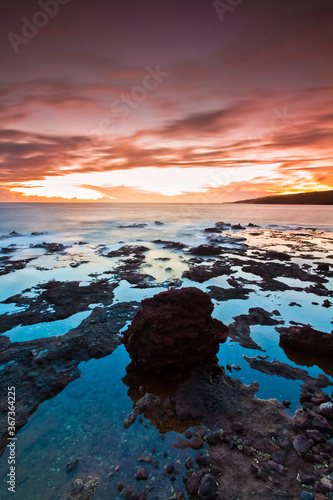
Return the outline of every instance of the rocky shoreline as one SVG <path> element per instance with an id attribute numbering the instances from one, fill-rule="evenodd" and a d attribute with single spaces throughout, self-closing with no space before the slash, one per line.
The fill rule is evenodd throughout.
<path id="1" fill-rule="evenodd" d="M 333 255 L 319 247 L 314 238 L 299 232 L 288 236 L 277 230 L 270 237 L 272 241 L 284 238 L 290 250 L 270 249 L 253 243 L 264 232 L 252 225 L 245 227 L 220 222 L 202 231 L 206 242 L 195 246 L 164 239 L 121 245 L 115 250 L 99 246 L 95 253 L 110 265 L 87 280 L 42 282 L 6 298 L 1 304 L 18 309 L 1 314 L 0 365 L 1 397 L 0 444 L 2 453 L 7 445 L 7 385 L 15 385 L 17 389 L 16 432 L 20 430 L 42 402 L 55 396 L 80 375 L 79 362 L 110 355 L 130 334 L 121 334 L 138 311 L 140 301 L 115 301 L 118 289 L 125 280 L 135 290 L 174 289 L 182 294 L 182 286 L 203 286 L 212 279 L 225 279 L 226 286 L 208 283 L 206 291 L 213 302 L 227 308 L 229 301 L 246 301 L 257 293 L 295 293 L 315 296 L 312 305 L 320 311 L 330 309 L 333 295 L 330 285 L 333 274 Z M 289 401 L 261 400 L 256 397 L 258 382 L 247 385 L 232 376 L 231 359 L 221 364 L 211 360 L 178 374 L 169 369 L 153 380 L 132 362 L 128 367 L 125 383 L 133 403 L 133 411 L 124 419 L 126 429 L 142 416 L 163 435 L 171 430 L 179 434 L 174 446 L 191 452 L 183 464 L 169 463 L 155 467 L 153 450 L 149 460 L 139 458 L 135 481 L 113 477 L 120 495 L 127 500 L 164 499 L 155 488 L 150 491 L 152 477 L 162 473 L 178 486 L 172 499 L 235 499 L 260 498 L 318 500 L 333 498 L 333 411 L 332 394 L 327 394 L 332 381 L 322 373 L 313 378 L 306 370 L 276 361 L 268 361 L 265 356 L 249 357 L 244 355 L 244 362 L 257 372 L 303 382 L 300 394 L 300 407 L 292 418 L 285 413 Z M 258 325 L 272 327 L 286 352 L 304 351 L 316 356 L 316 364 L 330 375 L 329 365 L 332 348 L 331 335 L 299 321 L 288 326 L 278 308 L 267 310 L 259 304 L 244 314 L 236 314 L 228 325 L 228 338 L 244 349 L 266 351 L 252 336 L 252 329 Z M 40 325 L 68 318 L 74 314 L 89 310 L 92 303 L 95 307 L 83 322 L 64 335 L 12 343 L 6 333 L 20 325 Z M 178 276 L 161 281 L 148 271 L 147 256 L 152 248 L 173 253 L 186 269 Z M 13 260 L 18 247 L 14 244 L 1 249 L 1 275 L 6 276 L 33 265 L 38 256 Z M 99 498 L 99 478 L 82 477 L 67 486 L 67 499 Z M 195 324 L 206 314 L 198 296 L 194 295 L 190 305 L 184 305 L 183 313 L 172 307 L 161 315 L 166 318 L 173 310 L 191 339 L 190 316 Z M 68 267 L 83 269 L 87 262 L 83 256 L 76 260 L 68 258 L 66 244 L 44 242 L 33 246 L 51 257 L 68 259 Z M 179 365 L 193 358 L 189 347 L 182 351 L 177 347 Z M 172 256 L 155 257 L 159 265 L 172 269 Z M 226 339 L 221 329 L 212 344 L 214 353 L 218 344 Z M 152 350 L 157 367 L 162 367 L 162 359 L 158 351 Z M 163 335 L 162 351 L 173 341 Z M 148 353 L 148 340 L 136 349 Z M 149 319 L 137 319 L 139 331 Z M 202 347 L 199 342 L 193 346 L 193 357 Z M 296 300 L 289 303 L 289 308 L 302 307 Z M 216 319 L 209 328 L 220 328 Z M 176 478 L 182 476 L 182 489 Z M 150 359 L 146 365 L 155 366 Z M 299 261 L 290 258 L 297 254 Z M 189 317 L 184 312 L 193 310 Z M 79 241 L 82 248 L 87 244 Z"/>

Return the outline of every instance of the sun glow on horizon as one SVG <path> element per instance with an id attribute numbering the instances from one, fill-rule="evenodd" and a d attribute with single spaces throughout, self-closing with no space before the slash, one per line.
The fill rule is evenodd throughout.
<path id="1" fill-rule="evenodd" d="M 191 193 L 203 193 L 215 188 L 229 186 L 233 183 L 243 182 L 256 179 L 267 173 L 273 175 L 280 164 L 272 164 L 268 165 L 256 166 L 251 165 L 240 167 L 223 168 L 215 167 L 191 167 L 187 168 L 171 167 L 166 168 L 146 167 L 123 170 L 116 170 L 104 172 L 76 173 L 70 173 L 60 176 L 48 176 L 41 180 L 33 180 L 15 184 L 9 191 L 21 193 L 24 197 L 35 196 L 51 198 L 55 197 L 68 199 L 97 200 L 104 198 L 115 199 L 112 195 L 112 189 L 122 187 L 130 188 L 142 193 L 151 193 L 169 197 Z M 105 194 L 106 191 L 111 191 L 111 194 Z"/>

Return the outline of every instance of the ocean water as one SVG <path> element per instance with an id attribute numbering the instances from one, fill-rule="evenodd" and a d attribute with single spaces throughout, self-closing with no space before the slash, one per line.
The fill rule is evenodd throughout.
<path id="1" fill-rule="evenodd" d="M 62 203 L 56 204 L 50 203 L 0 203 L 0 233 L 5 234 L 14 230 L 20 233 L 27 233 L 37 231 L 44 231 L 62 235 L 69 239 L 73 237 L 80 238 L 88 238 L 92 241 L 98 242 L 108 240 L 120 224 L 145 223 L 152 225 L 156 220 L 173 225 L 181 224 L 187 225 L 221 221 L 244 224 L 250 222 L 267 227 L 275 226 L 293 228 L 300 227 L 304 228 L 311 227 L 327 231 L 333 231 L 333 206 L 283 205 L 222 204 L 99 204 Z M 136 229 L 135 235 L 141 235 L 140 229 Z M 157 228 L 153 226 L 154 230 L 158 232 Z"/>
<path id="2" fill-rule="evenodd" d="M 291 253 L 293 263 L 309 266 L 314 273 L 318 262 L 333 262 L 333 207 L 325 206 L 240 205 L 228 204 L 221 205 L 55 204 L 0 204 L 0 248 L 11 248 L 13 252 L 0 254 L 12 263 L 31 258 L 22 268 L 0 276 L 0 314 L 15 314 L 25 309 L 11 302 L 3 303 L 7 299 L 22 292 L 25 297 L 38 296 L 38 285 L 54 280 L 62 282 L 79 281 L 83 286 L 101 278 L 113 280 L 109 270 L 119 265 L 119 258 L 107 258 L 107 253 L 125 244 L 142 244 L 148 248 L 141 271 L 154 277 L 153 288 L 138 289 L 125 280 L 118 281 L 113 303 L 144 299 L 166 289 L 165 282 L 181 278 L 183 287 L 195 286 L 205 291 L 212 285 L 229 288 L 228 276 L 219 276 L 200 284 L 181 277 L 190 257 L 186 252 L 164 249 L 153 240 L 179 241 L 192 247 L 207 242 L 208 234 L 203 230 L 219 221 L 242 224 L 246 229 L 223 231 L 224 240 L 220 244 L 231 251 L 247 244 L 247 255 L 255 260 L 255 251 L 274 250 Z M 182 485 L 180 474 L 173 485 L 162 473 L 170 462 L 183 464 L 190 450 L 179 450 L 173 446 L 182 430 L 172 429 L 163 436 L 151 422 L 145 419 L 124 431 L 123 420 L 133 407 L 125 376 L 130 359 L 124 347 L 120 346 L 110 356 L 80 364 L 82 375 L 51 400 L 44 401 L 17 435 L 17 486 L 15 496 L 17 500 L 59 500 L 65 498 L 75 478 L 99 477 L 100 482 L 93 499 L 124 499 L 115 486 L 120 479 L 126 485 L 135 483 L 134 476 L 140 456 L 151 454 L 154 447 L 160 466 L 160 474 L 152 470 L 147 484 L 161 500 L 168 500 Z M 278 334 L 273 326 L 251 326 L 251 336 L 265 351 L 246 349 L 230 339 L 219 348 L 219 365 L 233 364 L 241 367 L 230 374 L 246 384 L 259 381 L 258 398 L 290 399 L 291 406 L 287 413 L 291 416 L 299 406 L 300 382 L 264 374 L 251 368 L 242 356 L 267 355 L 270 362 L 274 359 L 306 370 L 313 378 L 324 372 L 333 381 L 333 367 L 320 363 L 315 357 L 302 355 L 292 356 L 280 347 Z M 228 324 L 238 315 L 248 313 L 250 307 L 262 307 L 268 311 L 279 310 L 286 326 L 293 322 L 299 322 L 328 333 L 332 331 L 332 308 L 321 307 L 324 297 L 301 291 L 267 292 L 260 289 L 260 278 L 235 266 L 233 277 L 254 281 L 248 300 L 214 301 L 213 316 Z M 86 310 L 59 321 L 43 322 L 38 316 L 34 325 L 18 325 L 5 333 L 13 342 L 62 335 L 79 325 L 98 304 L 91 303 Z M 0 459 L 1 499 L 12 498 L 5 485 L 8 469 L 6 450 Z M 49 254 L 44 248 L 31 247 L 44 242 L 65 244 L 65 252 Z M 296 279 L 278 278 L 282 282 L 302 289 L 311 284 Z M 79 456 L 79 466 L 70 475 L 66 475 L 66 462 Z M 147 224 L 143 227 L 119 228 L 119 225 Z M 332 278 L 324 285 L 332 291 Z M 247 228 L 248 223 L 257 224 L 258 228 Z M 299 306 L 289 306 L 294 300 Z M 7 367 L 0 363 L 0 371 Z M 119 465 L 119 473 L 114 472 Z"/>

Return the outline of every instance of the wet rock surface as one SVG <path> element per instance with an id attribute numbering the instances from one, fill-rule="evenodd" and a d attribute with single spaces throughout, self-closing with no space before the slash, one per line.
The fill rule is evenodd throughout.
<path id="1" fill-rule="evenodd" d="M 5 304 L 13 303 L 21 307 L 26 307 L 25 311 L 12 314 L 6 314 L 0 315 L 0 334 L 18 325 L 30 325 L 41 322 L 49 322 L 67 318 L 73 314 L 87 310 L 91 303 L 101 303 L 105 305 L 110 305 L 114 297 L 113 290 L 119 285 L 116 283 L 110 283 L 107 279 L 92 282 L 88 285 L 83 285 L 78 282 L 64 282 L 52 281 L 37 286 L 32 290 L 38 294 L 33 297 L 26 296 L 25 293 L 10 297 L 2 302 Z M 27 292 L 32 292 L 30 288 Z"/>
<path id="2" fill-rule="evenodd" d="M 124 335 L 124 344 L 130 355 L 132 360 L 140 363 L 147 369 L 158 373 L 168 367 L 173 366 L 180 370 L 208 360 L 217 354 L 220 343 L 225 341 L 227 337 L 227 327 L 221 322 L 211 317 L 213 305 L 208 295 L 195 287 L 174 289 L 156 295 L 152 298 L 143 300 L 140 308 L 132 323 Z"/>
<path id="3" fill-rule="evenodd" d="M 142 414 L 161 430 L 166 428 L 166 419 L 172 427 L 167 429 L 185 433 L 183 438 L 179 436 L 174 445 L 178 449 L 197 451 L 196 460 L 199 470 L 195 468 L 192 460 L 188 458 L 183 472 L 184 490 L 191 499 L 208 498 L 246 499 L 250 498 L 299 499 L 302 491 L 319 481 L 317 489 L 328 491 L 332 484 L 326 464 L 331 460 L 333 449 L 332 437 L 333 433 L 331 407 L 331 400 L 316 406 L 314 402 L 310 411 L 304 407 L 296 413 L 295 418 L 286 416 L 283 406 L 275 400 L 265 401 L 257 399 L 255 395 L 259 387 L 256 383 L 246 386 L 241 382 L 226 375 L 221 367 L 211 364 L 193 369 L 187 379 L 176 381 L 171 373 L 154 383 L 149 377 L 142 381 L 141 391 L 130 386 L 129 395 L 133 398 L 135 418 Z M 320 401 L 320 387 L 325 387 L 328 381 L 319 376 L 317 380 L 309 377 L 307 389 L 311 391 L 312 402 Z M 138 383 L 137 377 L 126 377 L 126 383 Z M 323 404 L 329 415 L 329 420 L 322 416 Z M 194 430 L 185 430 L 187 425 L 193 426 Z M 238 476 L 242 470 L 242 482 Z M 146 388 L 154 392 L 145 393 Z"/>
<path id="4" fill-rule="evenodd" d="M 273 317 L 278 311 L 269 312 L 260 307 L 250 308 L 247 315 L 243 314 L 233 318 L 235 321 L 228 325 L 229 335 L 232 339 L 239 342 L 241 346 L 249 348 L 263 350 L 261 346 L 254 342 L 250 335 L 250 326 L 255 325 L 264 325 L 269 326 L 276 325 L 284 322 Z"/>
<path id="5" fill-rule="evenodd" d="M 213 299 L 218 301 L 239 300 L 245 300 L 249 298 L 249 294 L 253 290 L 236 286 L 235 288 L 224 288 L 212 285 L 212 286 L 207 287 L 209 296 Z"/>
<path id="6" fill-rule="evenodd" d="M 333 352 L 333 335 L 315 330 L 309 325 L 300 325 L 302 326 L 280 327 L 275 329 L 280 333 L 280 342 L 282 346 L 285 345 L 302 350 L 312 353 L 316 353 L 327 356 L 332 356 Z"/>

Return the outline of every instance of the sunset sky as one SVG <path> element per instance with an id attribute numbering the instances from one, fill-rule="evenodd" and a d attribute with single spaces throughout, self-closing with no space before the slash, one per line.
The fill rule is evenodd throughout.
<path id="1" fill-rule="evenodd" d="M 0 2 L 1 53 L 0 117 L 1 202 L 14 201 L 185 202 L 219 203 L 272 194 L 333 189 L 333 0 L 169 0 L 165 1 L 151 0 L 13 0 Z"/>

